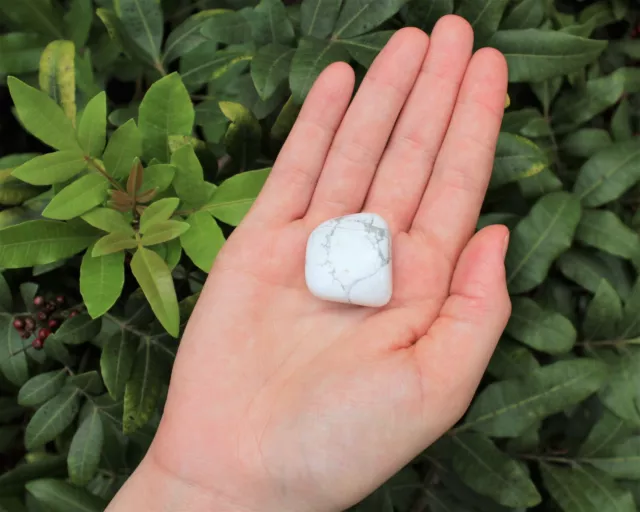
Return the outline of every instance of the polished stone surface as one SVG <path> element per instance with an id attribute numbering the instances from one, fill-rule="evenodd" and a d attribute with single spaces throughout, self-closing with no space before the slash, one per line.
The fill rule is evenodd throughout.
<path id="1" fill-rule="evenodd" d="M 387 223 L 379 215 L 370 213 L 359 213 L 329 220 L 317 227 L 311 234 L 307 243 L 305 269 L 306 283 L 312 294 L 321 299 L 336 302 L 373 307 L 383 306 L 389 302 L 392 293 L 391 237 Z"/>

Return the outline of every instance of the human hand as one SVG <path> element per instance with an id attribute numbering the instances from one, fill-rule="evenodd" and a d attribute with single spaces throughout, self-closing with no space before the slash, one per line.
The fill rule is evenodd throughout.
<path id="1" fill-rule="evenodd" d="M 472 56 L 473 34 L 468 22 L 451 15 L 440 20 L 430 39 L 418 29 L 399 30 L 376 59 L 350 106 L 354 75 L 345 63 L 332 64 L 317 80 L 258 200 L 218 257 L 180 344 L 162 423 L 145 461 L 111 506 L 113 511 L 140 509 L 124 505 L 133 493 L 143 497 L 143 510 L 175 510 L 318 511 L 341 510 L 359 501 L 450 428 L 466 410 L 510 313 L 503 261 L 508 233 L 504 226 L 492 226 L 473 235 L 491 171 L 506 93 L 507 71 L 504 59 L 496 50 L 482 49 Z M 362 211 L 379 213 L 389 223 L 392 233 L 394 297 L 386 307 L 375 309 L 319 301 L 307 290 L 304 277 L 305 244 L 311 231 L 326 219 Z"/>

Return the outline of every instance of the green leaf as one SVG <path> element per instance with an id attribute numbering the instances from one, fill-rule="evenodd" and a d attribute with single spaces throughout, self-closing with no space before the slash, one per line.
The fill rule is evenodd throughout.
<path id="1" fill-rule="evenodd" d="M 585 163 L 580 170 L 574 188 L 574 192 L 581 200 L 585 206 L 599 206 L 616 199 L 640 180 L 640 147 L 634 140 L 615 144 L 598 152 Z"/>
<path id="2" fill-rule="evenodd" d="M 68 345 L 77 345 L 91 340 L 100 333 L 101 324 L 101 320 L 97 319 L 93 319 L 87 314 L 82 313 L 76 316 L 66 319 L 55 333 L 51 335 L 47 342 L 51 339 L 59 340 Z"/>
<path id="3" fill-rule="evenodd" d="M 38 156 L 21 165 L 13 171 L 12 175 L 21 180 L 34 185 L 48 185 L 67 181 L 85 169 L 87 164 L 83 154 L 77 149 L 73 150 L 61 151 Z"/>
<path id="4" fill-rule="evenodd" d="M 602 456 L 595 458 L 591 457 L 585 460 L 593 466 L 605 472 L 614 478 L 640 479 L 640 436 L 636 436 L 630 438 L 614 447 L 610 456 Z"/>
<path id="5" fill-rule="evenodd" d="M 579 465 L 573 465 L 567 468 L 554 466 L 541 462 L 540 467 L 544 484 L 555 501 L 566 512 L 582 511 L 587 512 L 634 512 L 636 509 L 632 495 L 628 492 L 616 486 L 614 482 L 598 471 L 586 468 Z"/>
<path id="6" fill-rule="evenodd" d="M 437 21 L 443 16 L 454 13 L 454 4 L 453 0 L 413 0 L 407 4 L 407 10 L 406 21 L 407 25 L 417 27 L 428 33 L 431 33 Z"/>
<path id="7" fill-rule="evenodd" d="M 88 372 L 78 374 L 68 377 L 68 383 L 81 391 L 85 394 L 100 394 L 104 392 L 104 387 L 100 376 L 97 371 L 93 370 Z"/>
<path id="8" fill-rule="evenodd" d="M 6 378 L 12 383 L 17 386 L 22 386 L 29 378 L 28 365 L 26 355 L 23 350 L 23 341 L 17 331 L 13 326 L 13 320 L 11 316 L 0 315 L 0 369 Z"/>
<path id="9" fill-rule="evenodd" d="M 538 28 L 546 16 L 546 10 L 545 5 L 537 0 L 522 0 L 514 5 L 502 21 L 500 28 L 505 29 L 517 29 Z"/>
<path id="10" fill-rule="evenodd" d="M 276 91 L 280 85 L 286 81 L 289 75 L 292 60 L 295 50 L 279 44 L 268 44 L 260 49 L 251 62 L 251 75 L 255 86 L 258 93 L 263 100 L 270 98 Z"/>
<path id="11" fill-rule="evenodd" d="M 303 0 L 300 10 L 302 35 L 311 36 L 319 39 L 323 39 L 330 35 L 333 30 L 341 8 L 343 0 Z"/>
<path id="12" fill-rule="evenodd" d="M 221 13 L 213 17 L 207 21 L 201 31 L 204 36 L 213 41 L 230 45 L 237 44 L 242 44 L 250 41 L 252 35 L 250 22 L 246 12 L 241 11 L 239 12 L 231 11 Z"/>
<path id="13" fill-rule="evenodd" d="M 188 223 L 174 220 L 166 220 L 168 221 L 158 222 L 153 224 L 148 227 L 141 241 L 142 245 L 149 246 L 163 243 L 181 236 L 186 231 L 191 227 Z"/>
<path id="14" fill-rule="evenodd" d="M 561 361 L 540 368 L 522 379 L 507 380 L 490 384 L 479 394 L 470 409 L 463 425 L 459 429 L 472 429 L 494 437 L 518 437 L 537 421 L 580 402 L 600 388 L 605 382 L 609 374 L 607 366 L 602 362 L 585 358 Z"/>
<path id="15" fill-rule="evenodd" d="M 521 136 L 503 132 L 499 136 L 491 179 L 491 187 L 497 187 L 512 182 L 536 175 L 544 170 L 547 166 L 547 159 L 544 153 L 535 143 Z"/>
<path id="16" fill-rule="evenodd" d="M 19 0 L 11 0 L 0 3 L 0 11 L 4 11 L 8 19 L 21 26 L 32 31 L 46 35 L 49 39 L 63 39 L 63 22 L 58 10 L 53 8 L 50 1 L 46 0 L 32 0 L 28 2 L 24 2 Z"/>
<path id="17" fill-rule="evenodd" d="M 138 242 L 134 239 L 130 233 L 122 232 L 115 232 L 104 236 L 96 242 L 91 252 L 93 257 L 98 257 L 122 251 L 126 249 L 133 249 L 138 246 Z"/>
<path id="18" fill-rule="evenodd" d="M 550 136 L 551 132 L 548 120 L 542 114 L 538 109 L 529 107 L 523 109 L 510 111 L 505 113 L 501 129 L 505 132 L 522 135 L 522 136 L 532 138 Z"/>
<path id="19" fill-rule="evenodd" d="M 69 387 L 63 389 L 60 393 L 48 401 L 38 409 L 29 422 L 26 427 L 25 434 L 25 445 L 28 450 L 34 450 L 53 440 L 65 430 L 74 420 L 79 410 L 80 394 L 78 390 L 74 388 Z"/>
<path id="20" fill-rule="evenodd" d="M 89 248 L 83 257 L 80 269 L 80 290 L 85 305 L 89 314 L 92 318 L 98 318 L 111 309 L 121 294 L 124 284 L 124 252 L 119 252 L 103 256 L 93 257 Z"/>
<path id="21" fill-rule="evenodd" d="M 105 147 L 106 139 L 107 108 L 106 103 L 106 94 L 103 91 L 89 101 L 83 112 L 78 128 L 78 139 L 86 154 L 93 157 L 100 157 Z"/>
<path id="22" fill-rule="evenodd" d="M 43 216 L 54 219 L 61 220 L 68 220 L 79 216 L 104 202 L 107 196 L 107 192 L 110 186 L 108 181 L 101 174 L 87 174 L 72 183 L 57 193 L 49 204 L 42 213 Z"/>
<path id="23" fill-rule="evenodd" d="M 144 211 L 140 219 L 140 233 L 145 234 L 150 227 L 159 222 L 163 222 L 169 220 L 174 213 L 178 206 L 180 201 L 178 198 L 166 198 L 154 202 L 148 207 Z"/>
<path id="24" fill-rule="evenodd" d="M 219 15 L 228 11 L 221 9 L 209 9 L 197 13 L 191 16 L 173 30 L 167 39 L 162 60 L 167 63 L 171 62 L 177 58 L 183 56 L 207 40 L 201 31 L 210 17 Z"/>
<path id="25" fill-rule="evenodd" d="M 135 356 L 140 342 L 126 328 L 122 328 L 111 336 L 104 344 L 100 360 L 100 367 L 104 382 L 111 397 L 115 400 L 120 400 L 125 392 L 125 386 L 131 374 Z"/>
<path id="26" fill-rule="evenodd" d="M 281 0 L 260 0 L 260 3 L 254 8 L 251 20 L 251 25 L 254 43 L 261 46 L 271 43 L 290 44 L 295 38 L 294 30 L 284 5 Z"/>
<path id="27" fill-rule="evenodd" d="M 605 409 L 597 422 L 590 431 L 588 437 L 581 446 L 579 452 L 580 458 L 596 457 L 612 453 L 612 448 L 616 446 L 629 437 L 632 432 L 632 428 L 622 419 Z"/>
<path id="28" fill-rule="evenodd" d="M 564 276 L 578 284 L 590 292 L 595 293 L 600 284 L 601 279 L 607 279 L 616 289 L 621 296 L 623 295 L 616 282 L 615 277 L 612 273 L 594 253 L 573 248 L 566 252 L 559 257 L 557 261 L 557 266 Z"/>
<path id="29" fill-rule="evenodd" d="M 70 478 L 73 483 L 80 486 L 84 486 L 88 484 L 94 476 L 98 468 L 104 440 L 104 429 L 101 417 L 96 407 L 92 407 L 89 413 L 80 424 L 72 439 L 69 449 L 67 460 L 68 469 Z"/>
<path id="30" fill-rule="evenodd" d="M 198 207 L 205 203 L 209 196 L 210 192 L 204 179 L 203 169 L 193 147 L 189 145 L 184 145 L 174 152 L 171 158 L 171 163 L 176 169 L 175 175 L 173 181 L 173 186 L 177 194 L 185 203 L 192 207 Z"/>
<path id="31" fill-rule="evenodd" d="M 48 44 L 41 56 L 39 74 L 39 82 L 40 88 L 61 105 L 65 115 L 75 125 L 77 112 L 76 103 L 75 60 L 75 48 L 72 41 L 57 40 Z"/>
<path id="32" fill-rule="evenodd" d="M 618 102 L 623 94 L 625 81 L 622 74 L 616 72 L 609 75 L 589 80 L 584 88 L 572 90 L 560 96 L 554 105 L 553 112 L 553 118 L 554 130 L 559 133 L 565 133 L 573 130 L 604 111 Z"/>
<path id="33" fill-rule="evenodd" d="M 302 104 L 316 79 L 323 70 L 332 63 L 340 61 L 348 61 L 349 55 L 345 47 L 341 44 L 333 40 L 327 41 L 323 41 L 307 37 L 301 39 L 292 61 L 289 80 L 294 99 L 298 104 Z"/>
<path id="34" fill-rule="evenodd" d="M 91 494 L 83 489 L 76 487 L 62 480 L 46 479 L 40 479 L 38 480 L 33 480 L 26 484 L 27 491 L 37 499 L 37 501 L 45 505 L 52 512 L 101 512 L 106 508 L 107 504 L 103 499 Z"/>
<path id="35" fill-rule="evenodd" d="M 334 38 L 349 38 L 363 34 L 372 30 L 397 13 L 403 5 L 407 3 L 407 0 L 344 0 L 344 4 L 337 21 L 333 33 Z"/>
<path id="36" fill-rule="evenodd" d="M 156 349 L 147 338 L 142 344 L 136 355 L 132 373 L 126 385 L 124 401 L 124 414 L 123 429 L 125 434 L 129 435 L 145 425 L 149 420 L 155 411 L 162 388 L 165 383 L 161 370 L 162 363 L 159 359 Z"/>
<path id="37" fill-rule="evenodd" d="M 3 311 L 8 312 L 12 310 L 13 302 L 11 290 L 4 276 L 0 272 L 0 312 Z"/>
<path id="38" fill-rule="evenodd" d="M 134 275 L 162 326 L 174 337 L 178 337 L 179 331 L 179 315 L 177 299 L 171 273 L 165 262 L 154 252 L 141 246 L 132 257 L 131 268 Z"/>
<path id="39" fill-rule="evenodd" d="M 251 171 L 239 174 L 228 179 L 221 184 L 215 191 L 211 199 L 202 209 L 208 212 L 218 219 L 232 226 L 236 226 L 241 222 L 260 192 L 272 168 L 265 169 Z"/>
<path id="40" fill-rule="evenodd" d="M 637 233 L 625 225 L 615 213 L 605 210 L 584 210 L 580 222 L 576 231 L 575 238 L 582 243 L 623 258 L 632 259 L 640 254 L 640 240 Z"/>
<path id="41" fill-rule="evenodd" d="M 490 45 L 498 49 L 505 55 L 509 68 L 509 82 L 540 82 L 547 79 L 581 70 L 586 65 L 594 61 L 607 46 L 606 41 L 596 41 L 551 30 L 531 29 L 522 30 L 506 30 L 497 32 L 490 41 Z"/>
<path id="42" fill-rule="evenodd" d="M 349 39 L 338 40 L 347 50 L 353 59 L 366 68 L 370 67 L 373 61 L 390 39 L 394 32 L 392 31 L 380 31 Z"/>
<path id="43" fill-rule="evenodd" d="M 76 136 L 74 127 L 70 119 L 66 117 L 61 108 L 46 94 L 28 85 L 13 77 L 9 77 L 7 81 L 12 98 L 16 107 L 18 117 L 25 128 L 36 137 L 46 144 L 56 149 L 65 150 L 78 150 L 79 146 Z"/>
<path id="44" fill-rule="evenodd" d="M 177 73 L 173 73 L 155 82 L 146 93 L 140 105 L 139 112 L 139 128 L 142 136 L 144 155 L 148 161 L 155 157 L 161 162 L 168 162 L 170 158 L 168 139 L 169 135 L 191 135 L 195 114 L 189 94 Z"/>
<path id="45" fill-rule="evenodd" d="M 606 407 L 620 417 L 627 421 L 636 428 L 640 428 L 640 410 L 637 404 L 640 386 L 640 350 L 633 351 L 629 350 L 627 354 L 619 357 L 614 361 L 610 379 L 605 387 L 600 391 L 599 396 Z"/>
<path id="46" fill-rule="evenodd" d="M 584 158 L 588 158 L 592 156 L 600 150 L 605 148 L 613 144 L 611 137 L 606 130 L 593 128 L 585 128 L 568 134 L 563 140 L 560 146 L 561 150 L 573 156 Z"/>
<path id="47" fill-rule="evenodd" d="M 32 33 L 12 32 L 0 35 L 0 74 L 4 75 L 28 73 L 38 70 L 40 58 L 43 48 L 43 41 L 40 35 Z"/>
<path id="48" fill-rule="evenodd" d="M 52 359 L 57 361 L 63 364 L 68 366 L 72 364 L 74 360 L 66 347 L 60 340 L 53 338 L 48 338 L 44 346 L 44 351 L 46 355 Z"/>
<path id="49" fill-rule="evenodd" d="M 456 14 L 468 20 L 474 30 L 477 47 L 482 46 L 491 38 L 497 30 L 508 2 L 508 0 L 487 0 L 484 2 L 480 2 L 472 0 L 461 0 L 458 8 Z"/>
<path id="50" fill-rule="evenodd" d="M 224 145 L 228 153 L 242 171 L 247 169 L 259 155 L 259 150 L 261 141 L 262 133 L 261 127 L 258 121 L 251 111 L 239 103 L 225 102 L 220 102 L 219 105 L 222 112 L 231 122 L 224 137 Z"/>
<path id="51" fill-rule="evenodd" d="M 86 248 L 96 239 L 95 231 L 90 227 L 85 225 L 45 220 L 33 220 L 5 228 L 0 230 L 0 267 L 9 268 L 20 268 L 51 263 L 74 255 Z"/>
<path id="52" fill-rule="evenodd" d="M 613 136 L 616 141 L 626 141 L 630 140 L 634 137 L 634 133 L 632 123 L 631 105 L 627 98 L 623 98 L 620 102 L 613 116 L 612 116 L 610 128 Z"/>
<path id="53" fill-rule="evenodd" d="M 160 3 L 155 0 L 114 0 L 114 5 L 116 13 L 124 29 L 129 37 L 147 57 L 151 63 L 158 63 L 161 48 L 163 33 L 163 15 Z"/>
<path id="54" fill-rule="evenodd" d="M 506 329 L 507 333 L 517 340 L 537 350 L 552 354 L 559 354 L 569 352 L 572 348 L 576 340 L 577 333 L 571 322 L 567 318 L 556 312 L 544 309 L 531 299 L 523 297 L 513 297 L 512 302 L 513 311 Z"/>
<path id="55" fill-rule="evenodd" d="M 538 200 L 529 213 L 516 227 L 511 236 L 511 241 L 506 259 L 507 277 L 509 288 L 512 293 L 520 293 L 530 290 L 543 282 L 553 261 L 571 246 L 574 233 L 580 218 L 580 204 L 574 196 L 565 192 L 555 192 L 545 196 Z"/>
<path id="56" fill-rule="evenodd" d="M 252 60 L 254 54 L 253 50 L 249 50 L 244 47 L 228 47 L 222 50 L 217 49 L 217 43 L 212 41 L 207 41 L 183 57 L 180 62 L 180 75 L 186 87 L 191 90 L 197 89 L 201 86 L 224 75 L 240 63 L 246 63 Z"/>
<path id="57" fill-rule="evenodd" d="M 18 395 L 18 403 L 23 406 L 28 407 L 33 406 L 37 406 L 47 401 L 57 395 L 64 385 L 66 380 L 67 374 L 65 369 L 40 374 L 28 380 L 20 389 Z"/>
<path id="58" fill-rule="evenodd" d="M 121 232 L 127 234 L 134 235 L 134 230 L 122 213 L 108 208 L 96 208 L 82 215 L 82 219 L 89 224 L 94 227 L 110 233 Z"/>
<path id="59" fill-rule="evenodd" d="M 453 469 L 469 487 L 481 494 L 488 496 L 502 505 L 518 508 L 527 508 L 532 507 L 540 503 L 542 499 L 531 479 L 524 464 L 511 458 L 496 447 L 491 440 L 481 434 L 469 433 L 463 433 L 453 437 Z"/>
<path id="60" fill-rule="evenodd" d="M 81 48 L 86 44 L 93 19 L 93 8 L 91 0 L 72 0 L 68 9 L 64 17 L 65 31 L 74 43 L 76 47 Z"/>
<path id="61" fill-rule="evenodd" d="M 488 373 L 498 379 L 510 379 L 524 377 L 540 367 L 538 362 L 529 349 L 511 340 L 507 337 L 502 337 L 493 354 L 487 369 Z"/>
<path id="62" fill-rule="evenodd" d="M 103 160 L 105 168 L 112 177 L 120 179 L 128 176 L 132 167 L 134 160 L 142 155 L 142 136 L 134 120 L 131 119 L 121 126 L 111 135 L 103 156 Z"/>
<path id="63" fill-rule="evenodd" d="M 605 279 L 601 279 L 600 283 L 595 293 L 594 297 L 590 302 L 585 315 L 583 329 L 587 339 L 601 339 L 606 340 L 616 335 L 618 323 L 622 320 L 623 313 L 621 300 L 619 295 L 610 283 Z"/>
<path id="64" fill-rule="evenodd" d="M 200 211 L 190 215 L 186 222 L 191 226 L 185 233 L 181 235 L 180 241 L 185 252 L 197 267 L 205 272 L 209 272 L 218 253 L 226 240 L 219 226 L 211 216 L 211 214 L 204 211 Z"/>
<path id="65" fill-rule="evenodd" d="M 141 190 L 147 190 L 156 189 L 159 193 L 164 191 L 170 187 L 174 178 L 177 169 L 175 166 L 168 164 L 154 164 L 156 165 L 151 165 L 145 169 Z"/>

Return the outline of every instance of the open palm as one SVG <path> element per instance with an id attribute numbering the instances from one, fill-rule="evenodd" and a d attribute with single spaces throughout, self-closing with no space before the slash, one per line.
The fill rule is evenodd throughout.
<path id="1" fill-rule="evenodd" d="M 502 226 L 493 226 L 473 235 L 490 174 L 506 93 L 506 65 L 500 53 L 486 48 L 472 55 L 473 33 L 466 21 L 450 15 L 439 22 L 430 38 L 416 28 L 398 31 L 377 58 L 352 102 L 353 72 L 344 62 L 331 65 L 317 81 L 259 199 L 219 256 L 181 342 L 162 423 L 148 458 L 164 471 L 221 504 L 215 510 L 342 510 L 364 497 L 446 431 L 465 412 L 510 312 L 503 261 L 508 231 Z M 362 211 L 376 212 L 388 221 L 392 232 L 394 294 L 388 307 L 373 309 L 320 301 L 309 293 L 304 282 L 305 245 L 310 232 L 326 219 Z"/>

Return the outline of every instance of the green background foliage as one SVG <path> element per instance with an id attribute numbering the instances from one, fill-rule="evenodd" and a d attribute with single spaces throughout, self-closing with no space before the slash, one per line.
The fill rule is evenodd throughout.
<path id="1" fill-rule="evenodd" d="M 1 0 L 0 5 L 0 465 L 0 511 L 101 511 L 140 462 L 158 424 L 179 339 L 216 255 L 256 198 L 315 78 L 330 62 L 351 61 L 360 79 L 394 30 L 409 24 L 430 31 L 441 16 L 454 12 L 468 19 L 476 33 L 476 47 L 491 46 L 505 53 L 510 69 L 510 106 L 506 111 L 490 187 L 478 227 L 504 222 L 513 231 L 505 265 L 514 311 L 470 410 L 457 426 L 356 507 L 358 511 L 411 512 L 561 510 L 565 512 L 632 512 L 640 507 L 640 191 L 640 2 L 633 0 L 302 0 Z M 39 351 L 14 328 L 14 320 L 33 316 L 36 295 L 48 301 L 59 293 L 65 298 L 53 314 L 59 323 Z"/>

